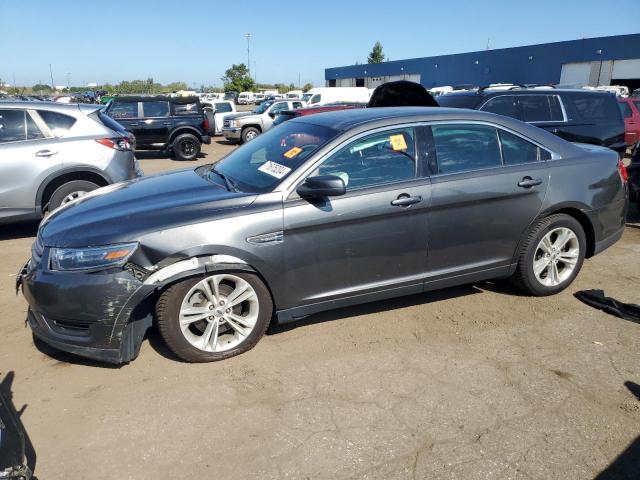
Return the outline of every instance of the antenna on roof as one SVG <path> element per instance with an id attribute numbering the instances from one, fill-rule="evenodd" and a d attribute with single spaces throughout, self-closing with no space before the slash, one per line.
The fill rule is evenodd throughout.
<path id="1" fill-rule="evenodd" d="M 490 37 L 488 37 L 487 40 L 486 49 L 487 51 L 490 50 Z"/>

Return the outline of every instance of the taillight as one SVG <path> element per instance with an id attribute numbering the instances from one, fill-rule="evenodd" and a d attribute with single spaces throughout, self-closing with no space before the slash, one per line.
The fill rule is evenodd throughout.
<path id="1" fill-rule="evenodd" d="M 622 160 L 618 160 L 618 170 L 623 183 L 627 183 L 628 181 L 628 173 L 626 168 Z"/>
<path id="2" fill-rule="evenodd" d="M 205 132 L 208 132 L 210 127 L 209 120 L 207 116 L 205 116 L 204 121 L 204 128 Z"/>
<path id="3" fill-rule="evenodd" d="M 132 146 L 128 138 L 122 137 L 117 137 L 115 138 L 104 138 L 96 139 L 96 143 L 97 142 L 109 148 L 114 149 L 120 151 L 128 151 L 132 149 Z"/>

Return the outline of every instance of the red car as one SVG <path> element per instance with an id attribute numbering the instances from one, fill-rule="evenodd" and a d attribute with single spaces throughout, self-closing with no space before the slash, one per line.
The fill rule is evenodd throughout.
<path id="1" fill-rule="evenodd" d="M 630 146 L 640 140 L 640 98 L 636 97 L 630 97 L 626 98 L 618 98 L 619 106 L 624 118 L 625 128 L 625 142 Z"/>
<path id="2" fill-rule="evenodd" d="M 314 107 L 308 107 L 292 110 L 284 110 L 279 113 L 275 120 L 273 125 L 276 126 L 289 120 L 301 116 L 303 116 L 332 111 L 349 109 L 360 108 L 365 108 L 367 104 L 357 103 L 340 103 L 338 104 L 333 104 Z"/>

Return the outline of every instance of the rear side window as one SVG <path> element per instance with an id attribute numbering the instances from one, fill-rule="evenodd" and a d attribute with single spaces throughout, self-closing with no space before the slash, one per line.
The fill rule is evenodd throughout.
<path id="1" fill-rule="evenodd" d="M 164 101 L 153 101 L 149 102 L 142 102 L 143 112 L 143 116 L 147 118 L 154 117 L 165 117 L 169 116 L 169 109 L 168 102 Z"/>
<path id="2" fill-rule="evenodd" d="M 302 103 L 300 102 L 293 102 L 292 104 L 294 109 L 302 108 Z"/>
<path id="3" fill-rule="evenodd" d="M 539 148 L 534 144 L 518 136 L 502 130 L 499 130 L 499 135 L 501 143 L 503 159 L 504 165 L 511 165 L 536 162 L 540 159 L 539 154 Z"/>
<path id="4" fill-rule="evenodd" d="M 183 116 L 198 114 L 199 112 L 198 108 L 198 104 L 194 102 L 195 103 L 174 103 L 174 114 L 177 115 L 185 115 Z"/>
<path id="5" fill-rule="evenodd" d="M 633 101 L 634 105 L 639 112 L 640 112 L 640 101 Z"/>
<path id="6" fill-rule="evenodd" d="M 22 141 L 26 139 L 25 116 L 26 112 L 22 110 L 8 110 L 0 110 L 0 143 L 5 143 L 9 142 Z"/>
<path id="7" fill-rule="evenodd" d="M 547 95 L 523 95 L 518 97 L 523 121 L 528 122 L 538 122 L 563 121 L 564 119 L 560 105 L 557 96 Z"/>
<path id="8" fill-rule="evenodd" d="M 42 119 L 47 125 L 49 129 L 55 136 L 60 137 L 64 136 L 75 123 L 76 119 L 70 116 L 55 112 L 50 111 L 40 110 L 38 113 Z"/>
<path id="9" fill-rule="evenodd" d="M 109 116 L 117 120 L 120 119 L 133 119 L 138 117 L 138 102 L 113 102 L 108 112 Z"/>
<path id="10" fill-rule="evenodd" d="M 438 174 L 448 174 L 502 166 L 499 141 L 496 129 L 492 127 L 481 125 L 471 125 L 457 124 L 455 125 L 437 125 L 432 127 L 432 132 L 436 153 Z"/>
<path id="11" fill-rule="evenodd" d="M 591 121 L 614 121 L 620 119 L 620 111 L 614 96 L 605 94 L 599 95 L 575 95 L 570 97 L 570 101 L 574 107 L 578 120 Z"/>
<path id="12" fill-rule="evenodd" d="M 624 118 L 628 118 L 632 117 L 632 112 L 631 108 L 627 102 L 619 102 L 619 107 L 622 114 Z"/>
<path id="13" fill-rule="evenodd" d="M 482 106 L 481 110 L 501 115 L 518 118 L 517 109 L 517 97 L 510 95 L 503 96 L 498 96 L 490 99 Z"/>
<path id="14" fill-rule="evenodd" d="M 45 138 L 45 136 L 41 130 L 37 126 L 32 118 L 30 114 L 26 114 L 26 140 L 33 140 L 38 139 Z"/>
<path id="15" fill-rule="evenodd" d="M 232 111 L 232 108 L 230 104 L 226 102 L 221 102 L 215 104 L 216 113 L 227 113 Z"/>
<path id="16" fill-rule="evenodd" d="M 321 101 L 321 94 L 314 94 L 309 101 L 309 104 L 313 104 L 318 103 Z"/>

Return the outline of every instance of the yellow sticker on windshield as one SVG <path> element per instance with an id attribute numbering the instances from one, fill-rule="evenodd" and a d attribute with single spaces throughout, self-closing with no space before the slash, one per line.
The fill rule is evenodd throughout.
<path id="1" fill-rule="evenodd" d="M 283 156 L 289 159 L 295 158 L 298 155 L 303 151 L 303 149 L 298 147 L 292 147 L 292 148 L 283 154 Z"/>
<path id="2" fill-rule="evenodd" d="M 391 146 L 394 151 L 398 151 L 407 150 L 408 147 L 405 140 L 404 135 L 400 134 L 395 134 L 397 135 L 391 135 L 390 138 Z"/>

